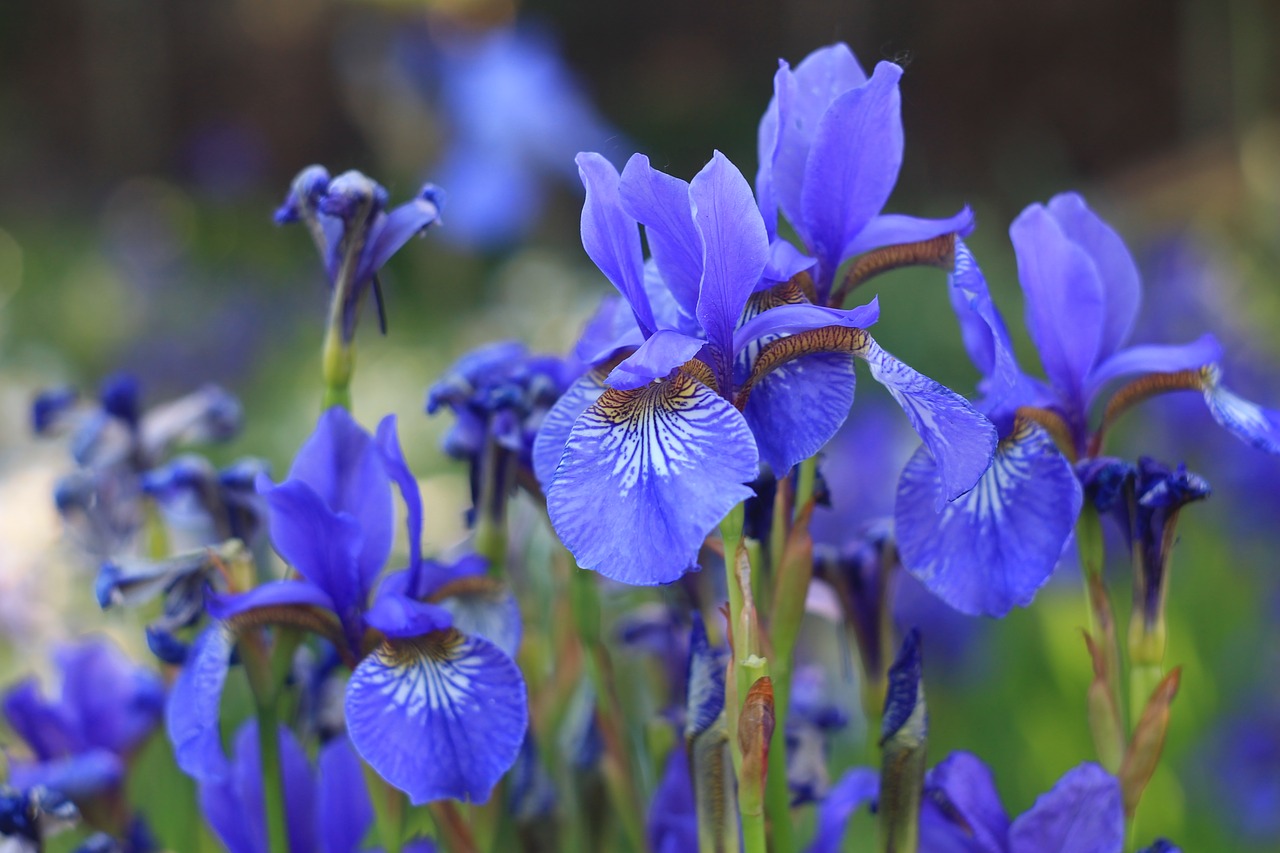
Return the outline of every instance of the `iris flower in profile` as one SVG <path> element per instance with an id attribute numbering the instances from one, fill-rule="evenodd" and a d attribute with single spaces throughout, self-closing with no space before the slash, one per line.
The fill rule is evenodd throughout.
<path id="1" fill-rule="evenodd" d="M 1043 364 L 1045 381 L 1024 374 L 1015 358 L 1005 322 L 991 299 L 984 277 L 965 246 L 958 244 L 950 291 L 966 347 L 982 376 L 980 409 L 994 421 L 1002 439 L 991 468 L 970 493 L 944 507 L 940 515 L 930 508 L 939 487 L 937 465 L 921 452 L 909 462 L 899 485 L 895 519 L 903 562 L 933 593 L 964 613 L 1002 616 L 1014 606 L 1026 606 L 1051 575 L 1080 511 L 1083 493 L 1070 463 L 1098 456 L 1108 429 L 1127 408 L 1154 394 L 1183 390 L 1201 394 L 1215 420 L 1243 441 L 1272 454 L 1280 453 L 1280 415 L 1234 395 L 1221 381 L 1219 342 L 1210 334 L 1185 345 L 1125 345 L 1138 312 L 1141 290 L 1137 269 L 1121 238 L 1074 192 L 1028 207 L 1010 226 L 1026 307 L 1026 324 Z M 1103 399 L 1107 400 L 1099 421 L 1094 414 Z M 1130 381 L 1107 395 L 1119 380 Z"/>
<path id="2" fill-rule="evenodd" d="M 633 156 L 621 175 L 599 154 L 579 154 L 578 163 L 587 192 L 582 219 L 583 247 L 625 299 L 589 327 L 578 355 L 597 366 L 626 354 L 607 375 L 595 370 L 573 385 L 547 415 L 534 446 L 534 466 L 546 493 L 551 522 L 580 565 L 629 584 L 667 584 L 695 566 L 702 541 L 731 508 L 749 497 L 762 460 L 780 474 L 819 450 L 847 417 L 854 390 L 853 357 L 867 361 L 873 377 L 891 391 L 945 473 L 944 497 L 951 499 L 971 488 L 988 464 L 995 439 L 993 427 L 962 398 L 886 353 L 864 329 L 879 317 L 876 303 L 844 311 L 812 304 L 779 264 L 749 185 L 734 165 L 719 153 L 688 183 L 653 169 L 644 155 Z M 643 223 L 652 258 L 646 265 L 641 252 L 639 225 Z"/>
<path id="3" fill-rule="evenodd" d="M 277 485 L 260 476 L 257 488 L 268 504 L 271 542 L 300 579 L 270 582 L 243 593 L 210 595 L 207 609 L 217 621 L 200 635 L 174 688 L 166 717 L 179 766 L 200 781 L 218 782 L 231 772 L 219 735 L 219 704 L 238 629 L 296 613 L 290 624 L 308 626 L 333 643 L 353 671 L 346 689 L 345 716 L 351 743 L 368 764 L 417 803 L 444 798 L 483 801 L 516 758 L 527 724 L 526 684 L 511 657 L 519 643 L 519 613 L 512 598 L 486 581 L 484 560 L 473 555 L 448 566 L 421 557 L 422 497 L 401 452 L 393 417 L 385 418 L 371 437 L 339 406 L 328 410 L 298 454 L 285 481 Z M 410 554 L 409 566 L 378 581 L 391 553 L 393 534 L 393 485 L 399 489 L 407 510 Z"/>
<path id="4" fill-rule="evenodd" d="M 830 305 L 834 280 L 841 266 L 859 254 L 885 246 L 918 242 L 953 233 L 966 234 L 973 226 L 973 216 L 967 206 L 950 218 L 933 220 L 882 212 L 896 183 L 902 163 L 904 142 L 899 84 L 904 69 L 892 62 L 880 62 L 868 77 L 847 44 L 839 43 L 814 51 L 793 69 L 783 60 L 774 78 L 774 95 L 759 125 L 757 194 L 771 240 L 777 233 L 778 214 L 785 216 L 805 248 L 817 261 L 812 271 L 818 305 Z"/>

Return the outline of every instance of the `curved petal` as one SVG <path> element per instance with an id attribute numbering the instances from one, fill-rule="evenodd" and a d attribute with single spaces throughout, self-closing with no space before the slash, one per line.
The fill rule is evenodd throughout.
<path id="1" fill-rule="evenodd" d="M 774 97 L 768 109 L 777 113 L 777 137 L 769 177 L 773 196 L 788 219 L 811 247 L 802 213 L 802 190 L 814 137 L 824 113 L 840 95 L 867 83 L 867 76 L 847 45 L 838 43 L 812 52 L 792 70 L 783 62 L 774 79 Z M 760 153 L 762 166 L 766 162 L 763 145 Z"/>
<path id="2" fill-rule="evenodd" d="M 707 342 L 675 331 L 663 329 L 658 331 L 641 345 L 637 350 L 614 368 L 605 380 L 606 386 L 620 390 L 631 390 L 667 376 L 676 368 L 694 358 Z"/>
<path id="3" fill-rule="evenodd" d="M 757 289 L 766 289 L 776 284 L 786 282 L 800 273 L 810 269 L 816 264 L 816 259 L 806 255 L 789 242 L 771 235 L 769 259 L 762 275 L 762 280 Z"/>
<path id="4" fill-rule="evenodd" d="M 297 454 L 283 487 L 296 480 L 310 486 L 330 511 L 336 514 L 348 513 L 357 523 L 362 538 L 357 555 L 356 571 L 347 570 L 347 574 L 359 574 L 359 587 L 365 594 L 388 559 L 393 542 L 394 512 L 390 480 L 373 439 L 344 408 L 334 406 L 322 414 L 315 430 Z M 336 600 L 341 597 L 330 591 Z"/>
<path id="5" fill-rule="evenodd" d="M 373 806 L 367 791 L 360 762 L 347 737 L 338 736 L 320 748 L 317 758 L 317 780 L 316 805 L 321 853 L 352 853 L 361 849 L 361 842 L 374 820 Z"/>
<path id="6" fill-rule="evenodd" d="M 336 612 L 333 600 L 318 586 L 305 580 L 280 580 L 266 583 L 244 593 L 232 594 L 209 593 L 206 597 L 206 609 L 212 618 L 224 620 L 253 609 L 278 606 L 314 606 Z"/>
<path id="7" fill-rule="evenodd" d="M 516 665 L 491 642 L 452 631 L 433 634 L 410 643 L 384 644 L 355 669 L 348 685 L 345 707 L 349 734 L 356 751 L 387 781 L 408 794 L 413 805 L 446 798 L 484 803 L 499 779 L 515 761 L 528 724 L 525 683 Z"/>
<path id="8" fill-rule="evenodd" d="M 533 464 L 535 473 L 544 491 L 548 490 L 562 456 L 571 431 L 579 416 L 598 400 L 604 389 L 602 377 L 595 371 L 589 371 L 571 385 L 547 413 L 538 429 L 533 448 Z"/>
<path id="9" fill-rule="evenodd" d="M 965 400 L 950 389 L 914 370 L 885 351 L 868 335 L 855 355 L 866 360 L 874 378 L 888 389 L 904 411 L 936 462 L 940 472 L 942 488 L 937 495 L 937 507 L 958 497 L 973 488 L 990 464 L 998 440 L 994 426 Z"/>
<path id="10" fill-rule="evenodd" d="M 1070 240 L 1044 205 L 1034 204 L 1024 210 L 1009 228 L 1014 247 L 1019 277 L 1026 303 L 1026 325 L 1037 348 L 1047 376 L 1074 409 L 1072 413 L 1076 420 L 1083 419 L 1086 400 L 1083 390 L 1085 379 L 1098 358 L 1106 310 L 1104 285 L 1093 261 L 1082 248 Z"/>
<path id="11" fill-rule="evenodd" d="M 35 762 L 11 761 L 7 784 L 21 790 L 41 786 L 55 791 L 69 798 L 81 799 L 91 797 L 117 785 L 123 778 L 125 769 L 122 759 L 110 750 L 97 748 L 82 753 L 58 758 L 51 761 Z"/>
<path id="12" fill-rule="evenodd" d="M 832 326 L 864 328 L 875 324 L 879 318 L 878 296 L 869 303 L 850 309 L 839 309 L 804 303 L 782 305 L 765 310 L 744 323 L 734 334 L 734 349 L 735 355 L 753 342 L 770 335 L 794 334 L 805 331 Z"/>
<path id="13" fill-rule="evenodd" d="M 1044 853 L 1049 850 L 1076 853 L 1109 853 L 1123 848 L 1125 823 L 1120 784 L 1116 778 L 1095 763 L 1084 763 L 1067 772 L 1050 791 L 1039 797 L 1031 809 L 1016 819 L 1010 829 L 1008 850 L 1012 853 Z"/>
<path id="14" fill-rule="evenodd" d="M 972 753 L 953 752 L 929 772 L 925 782 L 926 794 L 920 822 L 921 850 L 962 850 L 968 853 L 1004 853 L 1010 820 L 1000 798 L 990 769 Z"/>
<path id="15" fill-rule="evenodd" d="M 86 747 L 80 732 L 76 731 L 75 721 L 65 706 L 49 701 L 44 697 L 36 680 L 28 677 L 7 689 L 3 698 L 3 710 L 10 727 L 30 748 L 37 759 L 45 761 L 76 752 Z"/>
<path id="16" fill-rule="evenodd" d="M 1028 422 L 1000 444 L 990 467 L 971 491 L 937 511 L 935 507 L 941 486 L 936 462 L 924 447 L 917 451 L 904 470 L 898 486 L 895 517 L 897 543 L 904 567 L 933 593 L 955 609 L 971 615 L 1005 616 L 1013 606 L 1027 606 L 1051 575 L 1071 533 L 1082 502 L 1082 491 L 1071 467 L 1042 428 Z"/>
<path id="17" fill-rule="evenodd" d="M 413 237 L 438 221 L 440 216 L 438 191 L 432 185 L 426 185 L 417 197 L 397 207 L 386 215 L 368 244 L 361 259 L 361 269 L 356 280 L 361 281 L 376 275 L 389 259 Z"/>
<path id="18" fill-rule="evenodd" d="M 655 330 L 654 318 L 643 285 L 643 263 L 637 222 L 623 211 L 619 194 L 620 177 L 614 167 L 600 154 L 583 152 L 576 159 L 581 179 L 586 191 L 581 222 L 581 238 L 587 254 L 628 302 L 642 332 L 647 336 Z"/>
<path id="19" fill-rule="evenodd" d="M 735 166 L 717 150 L 712 159 L 691 181 L 689 193 L 693 208 L 693 217 L 702 243 L 702 271 L 696 313 L 710 343 L 728 358 L 732 357 L 734 332 L 746 304 L 760 280 L 770 255 L 769 239 L 749 184 Z"/>
<path id="20" fill-rule="evenodd" d="M 453 622 L 451 614 L 442 606 L 391 593 L 379 595 L 375 603 L 367 612 L 365 618 L 368 624 L 390 637 L 402 638 L 420 636 L 452 627 Z"/>
<path id="21" fill-rule="evenodd" d="M 819 259 L 816 281 L 822 303 L 838 266 L 851 255 L 855 238 L 883 208 L 896 182 L 903 157 L 903 135 L 898 84 L 903 69 L 893 63 L 879 62 L 868 84 L 839 95 L 824 113 L 815 133 L 805 170 L 801 204 L 808 233 L 807 246 Z"/>
<path id="22" fill-rule="evenodd" d="M 852 356 L 844 353 L 820 353 L 791 361 L 772 371 L 754 385 L 743 414 L 755 437 L 761 461 L 768 464 L 778 478 L 785 476 L 794 465 L 814 455 L 834 436 L 847 417 L 854 399 L 856 375 Z"/>
<path id="23" fill-rule="evenodd" d="M 622 350 L 637 347 L 646 339 L 636 323 L 635 317 L 623 299 L 616 296 L 604 297 L 596 311 L 588 321 L 574 350 L 576 356 L 586 364 L 595 366 L 609 360 Z"/>
<path id="24" fill-rule="evenodd" d="M 817 827 L 813 841 L 805 853 L 836 853 L 844 849 L 843 838 L 847 824 L 854 813 L 864 804 L 874 800 L 879 796 L 879 774 L 875 769 L 859 767 L 848 771 L 830 790 L 818 808 Z"/>
<path id="25" fill-rule="evenodd" d="M 1098 357 L 1105 358 L 1116 351 L 1127 340 L 1136 319 L 1141 301 L 1141 282 L 1137 266 L 1121 237 L 1089 208 L 1078 193 L 1068 192 L 1053 197 L 1048 204 L 1048 209 L 1066 236 L 1090 256 L 1101 278 L 1105 305 Z"/>
<path id="26" fill-rule="evenodd" d="M 634 154 L 624 167 L 618 188 L 622 206 L 627 215 L 644 225 L 650 253 L 674 299 L 685 313 L 694 317 L 698 300 L 703 261 L 702 241 L 693 220 L 689 183 L 652 168 L 646 155 Z"/>
<path id="27" fill-rule="evenodd" d="M 549 515 L 555 530 L 581 566 L 625 583 L 648 585 L 672 582 L 695 566 L 700 545 L 730 509 L 753 493 L 744 484 L 756 478 L 758 458 L 755 442 L 743 417 L 731 404 L 700 383 L 681 373 L 671 379 L 631 391 L 607 390 L 575 423 L 547 494 Z"/>
<path id="28" fill-rule="evenodd" d="M 1212 334 L 1206 334 L 1186 345 L 1141 345 L 1127 348 L 1115 353 L 1097 366 L 1088 376 L 1085 390 L 1086 398 L 1091 398 L 1109 382 L 1122 377 L 1146 373 L 1164 373 L 1199 369 L 1218 362 L 1223 354 L 1222 346 Z"/>
<path id="29" fill-rule="evenodd" d="M 62 673 L 61 706 L 73 713 L 86 747 L 102 747 L 121 755 L 139 744 L 159 723 L 165 703 L 165 686 L 157 674 L 136 664 L 112 642 L 104 638 L 92 638 L 55 649 L 54 657 Z"/>
<path id="30" fill-rule="evenodd" d="M 399 490 L 405 504 L 409 551 L 409 566 L 411 571 L 421 563 L 421 546 L 423 519 L 422 499 L 417 481 L 408 467 L 398 437 L 395 415 L 388 415 L 378 424 L 375 440 L 383 459 L 386 471 Z"/>
<path id="31" fill-rule="evenodd" d="M 1034 405 L 1033 400 L 1025 399 L 1027 379 L 1019 367 L 1005 321 L 991 298 L 986 280 L 964 241 L 957 239 L 955 251 L 955 266 L 949 278 L 949 293 L 952 307 L 961 329 L 962 338 L 971 360 L 983 375 L 981 408 L 997 425 L 998 429 L 1011 429 L 1014 413 L 1019 405 Z"/>
<path id="32" fill-rule="evenodd" d="M 947 234 L 955 233 L 963 237 L 971 233 L 975 225 L 975 216 L 967 205 L 950 217 L 939 219 L 930 219 L 898 214 L 881 214 L 871 218 L 846 248 L 848 257 L 881 247 L 925 241 Z"/>
<path id="33" fill-rule="evenodd" d="M 689 768 L 689 759 L 683 747 L 676 746 L 667 757 L 662 777 L 654 791 L 646 819 L 646 836 L 652 853 L 680 853 L 698 849 L 698 826 L 693 785 Z"/>
<path id="34" fill-rule="evenodd" d="M 777 235 L 778 213 L 778 201 L 774 184 L 774 164 L 778 147 L 780 128 L 778 102 L 776 95 L 770 102 L 758 125 L 757 144 L 758 165 L 755 183 L 756 197 L 770 240 L 774 242 Z M 786 84 L 783 76 L 791 74 L 786 62 L 780 62 L 780 68 L 775 74 L 775 89 Z"/>
<path id="35" fill-rule="evenodd" d="M 1266 409 L 1235 394 L 1220 383 L 1220 370 L 1214 365 L 1204 371 L 1204 397 L 1212 415 L 1217 422 L 1238 438 L 1255 448 L 1271 454 L 1280 455 L 1280 411 Z"/>
<path id="36" fill-rule="evenodd" d="M 206 628 L 197 638 L 179 675 L 172 688 L 166 710 L 166 728 L 173 747 L 175 761 L 182 770 L 199 781 L 213 782 L 225 778 L 230 767 L 222 748 L 219 724 L 221 695 L 226 679 L 235 642 L 233 632 L 225 624 L 217 623 Z"/>
<path id="37" fill-rule="evenodd" d="M 334 513 L 306 482 L 292 479 L 263 493 L 270 509 L 269 524 L 272 543 L 282 558 L 331 599 L 333 608 L 345 625 L 352 625 L 368 599 L 368 582 L 356 570 L 364 537 L 356 519 L 346 512 Z"/>

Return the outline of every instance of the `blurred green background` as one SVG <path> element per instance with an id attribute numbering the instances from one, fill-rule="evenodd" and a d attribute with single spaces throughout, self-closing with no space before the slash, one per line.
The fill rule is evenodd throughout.
<path id="1" fill-rule="evenodd" d="M 404 46 L 532 20 L 558 38 L 562 54 L 605 119 L 617 130 L 615 159 L 640 149 L 673 174 L 689 178 L 717 147 L 752 175 L 757 125 L 779 56 L 795 62 L 820 45 L 844 39 L 868 67 L 881 58 L 902 62 L 906 160 L 890 210 L 942 216 L 969 202 L 980 220 L 971 244 L 1010 323 L 1022 313 L 1006 225 L 1026 204 L 1075 187 L 1125 235 L 1145 272 L 1145 309 L 1136 340 L 1179 342 L 1210 330 L 1232 351 L 1241 390 L 1280 406 L 1280 5 L 1262 0 L 1075 0 L 1071 2 L 675 2 L 412 2 L 83 0 L 21 1 L 0 8 L 0 630 L 6 633 L 8 674 L 40 667 L 46 643 L 102 624 L 137 649 L 136 628 L 93 607 L 90 573 L 59 540 L 48 489 L 70 464 L 63 446 L 30 438 L 27 408 L 35 389 L 65 381 L 89 390 L 109 371 L 135 371 L 152 402 L 214 380 L 243 397 L 249 427 L 216 461 L 252 452 L 283 470 L 317 413 L 325 281 L 304 231 L 273 227 L 270 217 L 297 169 L 312 162 L 364 171 L 387 185 L 395 204 L 432 178 L 454 131 L 426 70 L 405 59 Z M 1165 759 L 1140 812 L 1140 836 L 1169 835 L 1190 851 L 1280 849 L 1278 836 L 1246 832 L 1213 784 L 1215 741 L 1245 713 L 1280 715 L 1280 595 L 1276 580 L 1280 460 L 1237 454 L 1206 417 L 1168 403 L 1126 422 L 1114 452 L 1175 454 L 1214 483 L 1215 498 L 1184 513 L 1170 603 L 1170 663 L 1186 665 Z M 486 251 L 459 250 L 434 233 L 402 250 L 385 272 L 390 334 L 360 328 L 355 413 L 366 425 L 393 411 L 427 494 L 429 547 L 445 547 L 461 536 L 466 474 L 437 451 L 448 420 L 421 414 L 425 389 L 465 349 L 495 338 L 520 338 L 536 349 L 565 353 L 606 285 L 577 243 L 578 192 L 554 179 L 526 240 Z M 1005 621 L 982 625 L 981 659 L 931 682 L 932 755 L 970 748 L 991 763 L 1011 814 L 1024 809 L 1067 768 L 1093 755 L 1082 712 L 1088 664 L 1079 635 L 1085 610 L 1069 578 Z M 975 383 L 936 273 L 898 272 L 876 282 L 884 310 L 877 338 L 902 359 L 967 394 Z M 1280 729 L 1257 783 L 1280 805 Z M 1128 598 L 1123 566 L 1116 565 L 1115 589 Z M 1024 365 L 1036 364 L 1022 335 Z"/>

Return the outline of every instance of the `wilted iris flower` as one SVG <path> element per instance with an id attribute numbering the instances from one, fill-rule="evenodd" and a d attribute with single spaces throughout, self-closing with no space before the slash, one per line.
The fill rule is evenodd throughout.
<path id="1" fill-rule="evenodd" d="M 280 727 L 280 754 L 287 833 L 291 853 L 356 853 L 367 849 L 362 842 L 374 822 L 374 809 L 365 785 L 359 759 L 345 737 L 338 737 L 320 746 L 313 769 L 304 750 L 288 729 Z M 256 721 L 249 721 L 236 733 L 229 774 L 217 781 L 201 781 L 199 788 L 200 806 L 205 818 L 229 853 L 266 853 L 269 849 L 262 766 Z M 433 853 L 437 847 L 429 840 L 417 840 L 404 846 L 405 853 Z"/>
<path id="2" fill-rule="evenodd" d="M 439 80 L 438 94 L 449 145 L 436 173 L 439 182 L 450 190 L 449 228 L 441 233 L 444 240 L 466 247 L 494 248 L 516 241 L 532 228 L 545 204 L 549 183 L 560 182 L 572 191 L 578 188 L 572 159 L 577 152 L 617 147 L 618 132 L 601 118 L 548 32 L 535 27 L 498 28 L 470 38 L 454 32 L 439 40 L 430 62 L 421 66 L 423 76 L 430 74 Z"/>
<path id="3" fill-rule="evenodd" d="M 1124 846 L 1125 821 L 1120 782 L 1098 765 L 1086 762 L 1070 770 L 1026 812 L 1011 821 L 1001 801 L 990 770 L 975 755 L 957 751 L 930 770 L 925 779 L 919 823 L 919 849 L 923 851 L 961 850 L 979 853 L 1042 853 L 1050 850 L 1077 853 L 1118 853 Z M 846 824 L 855 811 L 879 796 L 879 773 L 867 767 L 850 770 L 832 789 L 819 809 L 817 834 L 807 853 L 833 853 L 841 849 Z"/>
<path id="4" fill-rule="evenodd" d="M 534 462 L 557 534 L 582 566 L 630 584 L 667 584 L 695 566 L 702 541 L 731 508 L 749 497 L 762 459 L 779 475 L 819 450 L 846 417 L 854 391 L 853 356 L 868 361 L 873 377 L 888 387 L 945 471 L 947 499 L 968 491 L 988 464 L 995 438 L 993 429 L 963 399 L 890 356 L 863 330 L 879 316 L 875 303 L 846 311 L 811 304 L 795 284 L 774 285 L 785 278 L 773 267 L 767 232 L 748 184 L 735 167 L 718 152 L 690 184 L 652 169 L 644 155 L 633 156 L 621 176 L 598 154 L 581 154 L 577 160 L 587 192 L 582 221 L 583 247 L 626 300 L 591 326 L 579 354 L 597 365 L 626 354 L 607 375 L 594 371 L 575 383 L 548 414 L 535 444 Z M 653 258 L 647 266 L 642 258 L 638 225 L 643 223 Z"/>
<path id="5" fill-rule="evenodd" d="M 1130 406 L 1156 393 L 1188 389 L 1202 394 L 1215 420 L 1258 449 L 1280 454 L 1280 414 L 1241 399 L 1223 386 L 1217 362 L 1222 348 L 1210 334 L 1186 345 L 1124 345 L 1139 308 L 1140 286 L 1137 270 L 1121 238 L 1075 194 L 1069 193 L 1026 209 L 1010 227 L 1027 307 L 1026 322 L 1045 369 L 1047 382 L 1030 378 L 1018 366 L 1004 321 L 990 298 L 985 280 L 967 249 L 958 244 L 950 292 L 969 355 L 983 375 L 980 408 L 990 416 L 1003 437 L 992 466 L 971 492 L 935 514 L 929 507 L 940 489 L 936 464 L 927 454 L 918 453 L 906 467 L 899 488 L 895 522 L 904 563 L 932 592 L 965 613 L 1002 616 L 1014 606 L 1026 606 L 1049 577 L 1072 530 L 1081 505 L 1081 491 L 1068 462 L 1097 456 L 1110 425 Z M 1117 380 L 1137 376 L 1110 396 L 1100 421 L 1091 421 L 1096 403 Z"/>
<path id="6" fill-rule="evenodd" d="M 843 263 L 867 251 L 894 244 L 914 243 L 954 233 L 965 234 L 973 227 L 973 216 L 967 207 L 948 219 L 935 220 L 881 213 L 895 185 L 902 163 L 904 142 L 899 87 L 902 68 L 890 62 L 879 62 L 869 79 L 847 45 L 840 43 L 811 52 L 794 70 L 783 60 L 774 78 L 774 95 L 759 125 L 759 168 L 755 186 L 770 238 L 775 238 L 780 211 L 817 263 L 812 270 L 817 305 L 840 304 L 845 293 L 832 300 L 834 279 Z"/>
<path id="7" fill-rule="evenodd" d="M 30 757 L 10 757 L 9 783 L 24 790 L 41 786 L 81 801 L 113 789 L 123 781 L 131 755 L 158 725 L 165 702 L 165 689 L 158 675 L 133 663 L 110 641 L 98 637 L 57 649 L 54 656 L 63 677 L 56 698 L 46 698 L 34 678 L 27 678 L 5 691 L 2 708 L 9 725 L 30 749 Z"/>
<path id="8" fill-rule="evenodd" d="M 325 636 L 354 669 L 346 690 L 345 717 L 353 746 L 369 764 L 416 803 L 449 797 L 485 801 L 497 780 L 514 762 L 527 727 L 526 686 L 511 657 L 519 643 L 518 610 L 486 584 L 484 561 L 473 557 L 446 566 L 421 558 L 422 506 L 417 484 L 404 461 L 391 415 L 371 437 L 340 406 L 328 410 L 296 457 L 287 479 L 277 486 L 260 476 L 258 487 L 268 503 L 272 543 L 300 578 L 267 583 L 244 593 L 211 596 L 207 608 L 218 621 L 201 634 L 176 685 L 166 721 L 179 766 L 201 781 L 219 782 L 230 772 L 219 738 L 219 703 L 238 630 L 282 620 Z M 406 504 L 410 552 L 409 567 L 378 582 L 392 549 L 394 483 Z M 490 620 L 487 606 L 498 607 L 505 618 Z M 466 600 L 473 592 L 485 600 L 477 606 Z M 488 638 L 478 635 L 476 624 L 488 632 Z"/>

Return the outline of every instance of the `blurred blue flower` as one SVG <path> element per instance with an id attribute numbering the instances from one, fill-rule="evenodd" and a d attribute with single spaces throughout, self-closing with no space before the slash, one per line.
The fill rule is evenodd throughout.
<path id="1" fill-rule="evenodd" d="M 926 851 L 970 851 L 974 853 L 1041 853 L 1052 850 L 1064 853 L 1118 853 L 1124 846 L 1125 822 L 1120 783 L 1097 764 L 1084 763 L 1068 771 L 1024 813 L 1011 821 L 1000 799 L 990 770 L 973 754 L 955 751 L 926 775 L 919 826 L 919 849 Z M 866 767 L 852 769 L 833 787 L 819 809 L 817 834 L 807 853 L 833 853 L 843 848 L 841 843 L 848 820 L 863 804 L 875 801 L 879 795 L 879 773 Z"/>
<path id="2" fill-rule="evenodd" d="M 532 229 L 544 207 L 549 183 L 558 182 L 573 192 L 579 190 L 573 158 L 580 151 L 619 150 L 618 132 L 600 117 L 571 68 L 565 63 L 553 38 L 539 27 L 498 28 L 477 36 L 450 35 L 437 41 L 425 69 L 415 54 L 407 57 L 422 75 L 438 80 L 438 97 L 448 138 L 447 152 L 435 172 L 440 183 L 450 190 L 449 228 L 442 230 L 442 238 L 462 247 L 496 248 L 521 240 Z"/>
<path id="3" fill-rule="evenodd" d="M 903 68 L 887 61 L 878 63 L 869 79 L 847 45 L 839 43 L 812 52 L 794 70 L 783 60 L 774 77 L 774 95 L 759 125 L 756 191 L 771 239 L 776 235 L 779 210 L 795 230 L 805 248 L 817 258 L 812 272 L 818 305 L 829 305 L 834 276 L 845 261 L 866 251 L 888 245 L 917 242 L 952 233 L 967 234 L 973 227 L 973 215 L 967 207 L 948 219 L 932 220 L 882 212 L 901 171 L 904 144 L 899 88 Z"/>
<path id="4" fill-rule="evenodd" d="M 485 561 L 473 557 L 445 566 L 421 558 L 422 505 L 417 483 L 404 461 L 392 415 L 370 436 L 341 407 L 329 408 L 295 458 L 287 479 L 277 486 L 261 475 L 257 486 L 269 506 L 271 541 L 300 579 L 270 582 L 244 593 L 210 596 L 207 609 L 219 621 L 201 634 L 175 687 L 166 722 L 180 768 L 205 782 L 225 779 L 229 771 L 219 738 L 219 701 L 235 640 L 236 622 L 250 612 L 283 609 L 314 615 L 312 625 L 338 624 L 326 636 L 354 666 L 344 700 L 348 734 L 360 755 L 389 782 L 409 794 L 415 804 L 448 797 L 482 802 L 516 758 L 528 723 L 524 680 L 511 658 L 519 641 L 518 613 L 507 596 L 491 594 L 484 582 Z M 386 577 L 374 596 L 374 587 L 392 551 L 394 483 L 406 504 L 410 554 L 409 567 Z M 454 584 L 466 580 L 464 587 L 484 587 L 485 605 L 467 608 Z M 499 607 L 502 618 L 493 619 L 486 610 Z"/>
<path id="5" fill-rule="evenodd" d="M 292 853 L 357 853 L 366 849 L 362 843 L 375 817 L 358 758 L 345 736 L 336 738 L 320 746 L 314 771 L 302 747 L 287 728 L 280 727 L 280 755 L 289 848 Z M 257 722 L 250 720 L 236 734 L 230 772 L 221 780 L 199 782 L 199 803 L 206 820 L 229 853 L 267 853 L 269 846 Z M 435 843 L 423 839 L 405 845 L 405 853 L 435 853 Z"/>
<path id="6" fill-rule="evenodd" d="M 4 692 L 3 710 L 10 727 L 30 748 L 31 758 L 10 758 L 9 783 L 23 790 L 41 786 L 80 800 L 107 791 L 121 784 L 131 755 L 159 723 L 165 700 L 164 686 L 157 674 L 133 664 L 110 640 L 93 638 L 55 650 L 55 660 L 63 676 L 57 698 L 46 699 L 34 678 L 26 678 Z"/>
<path id="7" fill-rule="evenodd" d="M 576 382 L 548 414 L 535 442 L 534 462 L 557 534 L 582 566 L 630 584 L 667 584 L 695 567 L 702 541 L 730 509 L 750 496 L 761 459 L 780 475 L 819 450 L 846 418 L 853 394 L 852 356 L 867 360 L 874 377 L 889 388 L 946 472 L 948 498 L 969 490 L 989 461 L 995 431 L 963 399 L 888 355 L 863 329 L 879 316 L 875 303 L 847 311 L 811 305 L 794 284 L 775 289 L 767 234 L 745 179 L 719 151 L 690 184 L 652 169 L 644 155 L 633 156 L 621 176 L 598 154 L 581 154 L 577 160 L 587 192 L 582 228 L 585 251 L 625 298 L 608 317 L 591 325 L 578 350 L 585 361 L 596 365 L 629 351 L 607 376 L 595 370 Z M 643 223 L 654 260 L 644 264 L 637 225 Z"/>
<path id="8" fill-rule="evenodd" d="M 5 784 L 0 789 L 0 838 L 4 838 L 4 844 L 0 846 L 15 853 L 39 853 L 43 848 L 46 839 L 76 824 L 80 819 L 80 814 L 74 803 L 61 793 L 38 786 L 23 791 Z"/>
<path id="9" fill-rule="evenodd" d="M 1072 530 L 1081 505 L 1080 488 L 1068 462 L 1096 456 L 1111 422 L 1130 406 L 1156 393 L 1177 390 L 1199 391 L 1217 421 L 1242 440 L 1268 452 L 1280 453 L 1280 415 L 1243 400 L 1220 384 L 1220 344 L 1209 334 L 1190 344 L 1124 346 L 1136 317 L 1141 293 L 1137 269 L 1121 238 L 1073 192 L 1027 208 L 1010 227 L 1027 308 L 1026 324 L 1045 368 L 1047 383 L 1028 377 L 1019 369 L 1003 319 L 991 300 L 985 280 L 967 249 L 958 241 L 950 294 L 970 357 L 982 374 L 980 407 L 999 428 L 1002 440 L 992 466 L 971 493 L 935 514 L 927 510 L 939 484 L 934 461 L 922 453 L 910 461 L 899 485 L 896 522 L 904 565 L 933 592 L 961 612 L 1002 616 L 1014 606 L 1027 606 L 1050 576 Z M 1101 424 L 1091 429 L 1090 413 L 1103 391 L 1119 379 L 1138 376 L 1110 397 Z"/>
<path id="10" fill-rule="evenodd" d="M 1222 825 L 1242 837 L 1273 845 L 1280 841 L 1280 706 L 1272 698 L 1252 697 L 1250 701 L 1218 721 L 1200 751 L 1202 757 L 1194 777 L 1200 781 L 1199 790 L 1211 803 Z"/>

